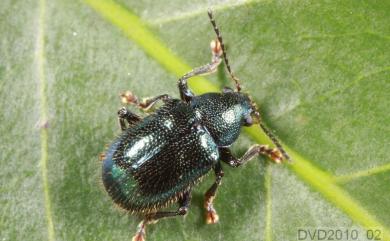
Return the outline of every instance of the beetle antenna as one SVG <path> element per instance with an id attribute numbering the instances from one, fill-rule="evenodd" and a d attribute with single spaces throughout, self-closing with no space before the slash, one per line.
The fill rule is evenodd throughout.
<path id="1" fill-rule="evenodd" d="M 227 69 L 231 78 L 234 80 L 236 87 L 237 92 L 240 92 L 241 88 L 240 84 L 239 83 L 239 79 L 234 75 L 232 70 L 231 69 L 227 56 L 225 48 L 222 37 L 217 26 L 213 16 L 212 10 L 210 8 L 208 11 L 208 15 L 210 19 L 210 21 L 217 36 L 217 38 L 220 44 L 223 54 L 223 58 Z"/>
<path id="2" fill-rule="evenodd" d="M 271 140 L 273 143 L 281 153 L 282 155 L 287 161 L 291 162 L 291 158 L 290 157 L 284 149 L 278 140 L 266 126 L 260 121 L 260 126 L 261 128 L 265 133 Z"/>

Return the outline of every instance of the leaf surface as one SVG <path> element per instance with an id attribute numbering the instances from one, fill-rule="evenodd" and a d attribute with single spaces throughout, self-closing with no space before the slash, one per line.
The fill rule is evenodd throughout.
<path id="1" fill-rule="evenodd" d="M 259 158 L 236 170 L 224 167 L 226 174 L 215 202 L 221 220 L 218 225 L 206 226 L 203 219 L 203 194 L 213 181 L 213 175 L 209 175 L 201 185 L 195 189 L 190 213 L 184 218 L 163 220 L 147 229 L 148 240 L 295 240 L 299 229 L 331 228 L 358 229 L 361 240 L 365 240 L 366 228 L 381 229 L 383 240 L 389 240 L 390 215 L 389 168 L 387 149 L 390 134 L 389 99 L 390 58 L 386 50 L 390 49 L 389 4 L 384 1 L 319 1 L 313 2 L 279 1 L 239 2 L 220 1 L 211 4 L 228 49 L 228 55 L 234 71 L 259 105 L 265 122 L 290 149 L 295 163 L 283 165 L 264 164 L 268 160 Z M 101 165 L 96 157 L 119 132 L 116 122 L 116 111 L 120 106 L 118 92 L 130 90 L 142 98 L 165 93 L 178 97 L 176 79 L 190 68 L 206 63 L 210 58 L 208 45 L 214 34 L 207 18 L 208 2 L 116 2 L 102 0 L 79 2 L 42 0 L 38 2 L 5 1 L 0 8 L 2 19 L 0 24 L 5 34 L 1 36 L 0 57 L 1 131 L 3 137 L 1 159 L 1 235 L 4 240 L 129 240 L 135 231 L 138 220 L 113 206 L 100 181 Z M 191 86 L 198 94 L 231 83 L 220 73 L 191 81 Z M 243 135 L 232 148 L 240 156 L 254 141 L 269 142 L 260 131 L 249 129 L 249 135 Z M 133 36 L 129 32 L 138 28 L 139 32 Z"/>

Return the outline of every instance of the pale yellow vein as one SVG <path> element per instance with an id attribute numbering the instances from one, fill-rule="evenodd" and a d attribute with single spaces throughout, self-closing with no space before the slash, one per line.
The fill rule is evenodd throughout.
<path id="1" fill-rule="evenodd" d="M 36 46 L 35 59 L 37 71 L 37 76 L 39 80 L 40 113 L 40 134 L 41 150 L 40 166 L 42 178 L 44 192 L 44 196 L 45 210 L 47 223 L 48 239 L 50 241 L 54 241 L 55 237 L 54 228 L 51 211 L 51 204 L 48 180 L 47 166 L 48 158 L 48 131 L 46 126 L 48 119 L 48 109 L 46 93 L 45 63 L 45 54 L 44 47 L 45 43 L 44 39 L 45 29 L 46 1 L 44 0 L 39 0 L 38 31 L 36 41 Z"/>
<path id="2" fill-rule="evenodd" d="M 343 183 L 348 182 L 354 180 L 358 178 L 371 176 L 388 171 L 390 171 L 390 163 L 380 166 L 377 166 L 369 169 L 357 171 L 358 172 L 342 175 L 333 177 L 336 182 L 340 182 Z"/>

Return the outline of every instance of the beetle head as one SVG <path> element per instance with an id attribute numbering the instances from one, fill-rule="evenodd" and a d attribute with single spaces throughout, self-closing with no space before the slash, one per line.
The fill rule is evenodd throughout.
<path id="1" fill-rule="evenodd" d="M 246 126 L 251 126 L 255 124 L 260 124 L 261 120 L 260 113 L 259 113 L 257 105 L 249 94 L 245 92 L 234 92 L 232 89 L 224 87 L 223 93 L 226 93 L 233 92 L 237 95 L 241 96 L 243 104 L 244 102 L 244 108 L 248 109 L 247 110 L 246 115 L 242 118 L 244 118 L 244 122 L 243 125 Z M 227 89 L 228 91 L 225 90 Z"/>

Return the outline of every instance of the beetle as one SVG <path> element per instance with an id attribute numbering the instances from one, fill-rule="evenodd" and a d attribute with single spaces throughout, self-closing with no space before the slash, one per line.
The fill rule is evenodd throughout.
<path id="1" fill-rule="evenodd" d="M 217 223 L 219 219 L 213 203 L 218 188 L 224 175 L 221 161 L 232 167 L 238 167 L 260 154 L 268 156 L 272 160 L 277 163 L 290 159 L 278 140 L 265 126 L 261 121 L 257 107 L 248 94 L 241 92 L 239 80 L 233 73 L 229 64 L 222 37 L 216 24 L 211 9 L 208 14 L 217 38 L 210 43 L 212 55 L 212 62 L 196 68 L 182 76 L 178 81 L 180 99 L 176 99 L 166 94 L 140 101 L 135 95 L 128 91 L 121 95 L 123 102 L 134 105 L 143 110 L 147 110 L 154 106 L 157 102 L 162 101 L 163 105 L 152 113 L 143 118 L 123 107 L 118 112 L 118 119 L 122 132 L 108 148 L 103 157 L 102 179 L 106 190 L 116 204 L 129 212 L 138 214 L 143 218 L 132 241 L 144 241 L 146 234 L 146 226 L 162 218 L 184 215 L 188 212 L 191 198 L 191 190 L 209 171 L 213 170 L 216 177 L 215 181 L 205 194 L 204 206 L 206 210 L 206 223 L 210 224 Z M 235 89 L 224 87 L 221 93 L 207 93 L 197 96 L 188 88 L 187 80 L 194 76 L 214 73 L 223 59 L 229 75 L 235 84 Z M 273 142 L 277 148 L 271 148 L 266 145 L 252 145 L 241 158 L 236 158 L 228 148 L 239 137 L 241 126 L 251 126 L 259 123 L 261 128 Z M 172 203 L 179 203 L 179 208 L 175 211 L 160 211 Z"/>

